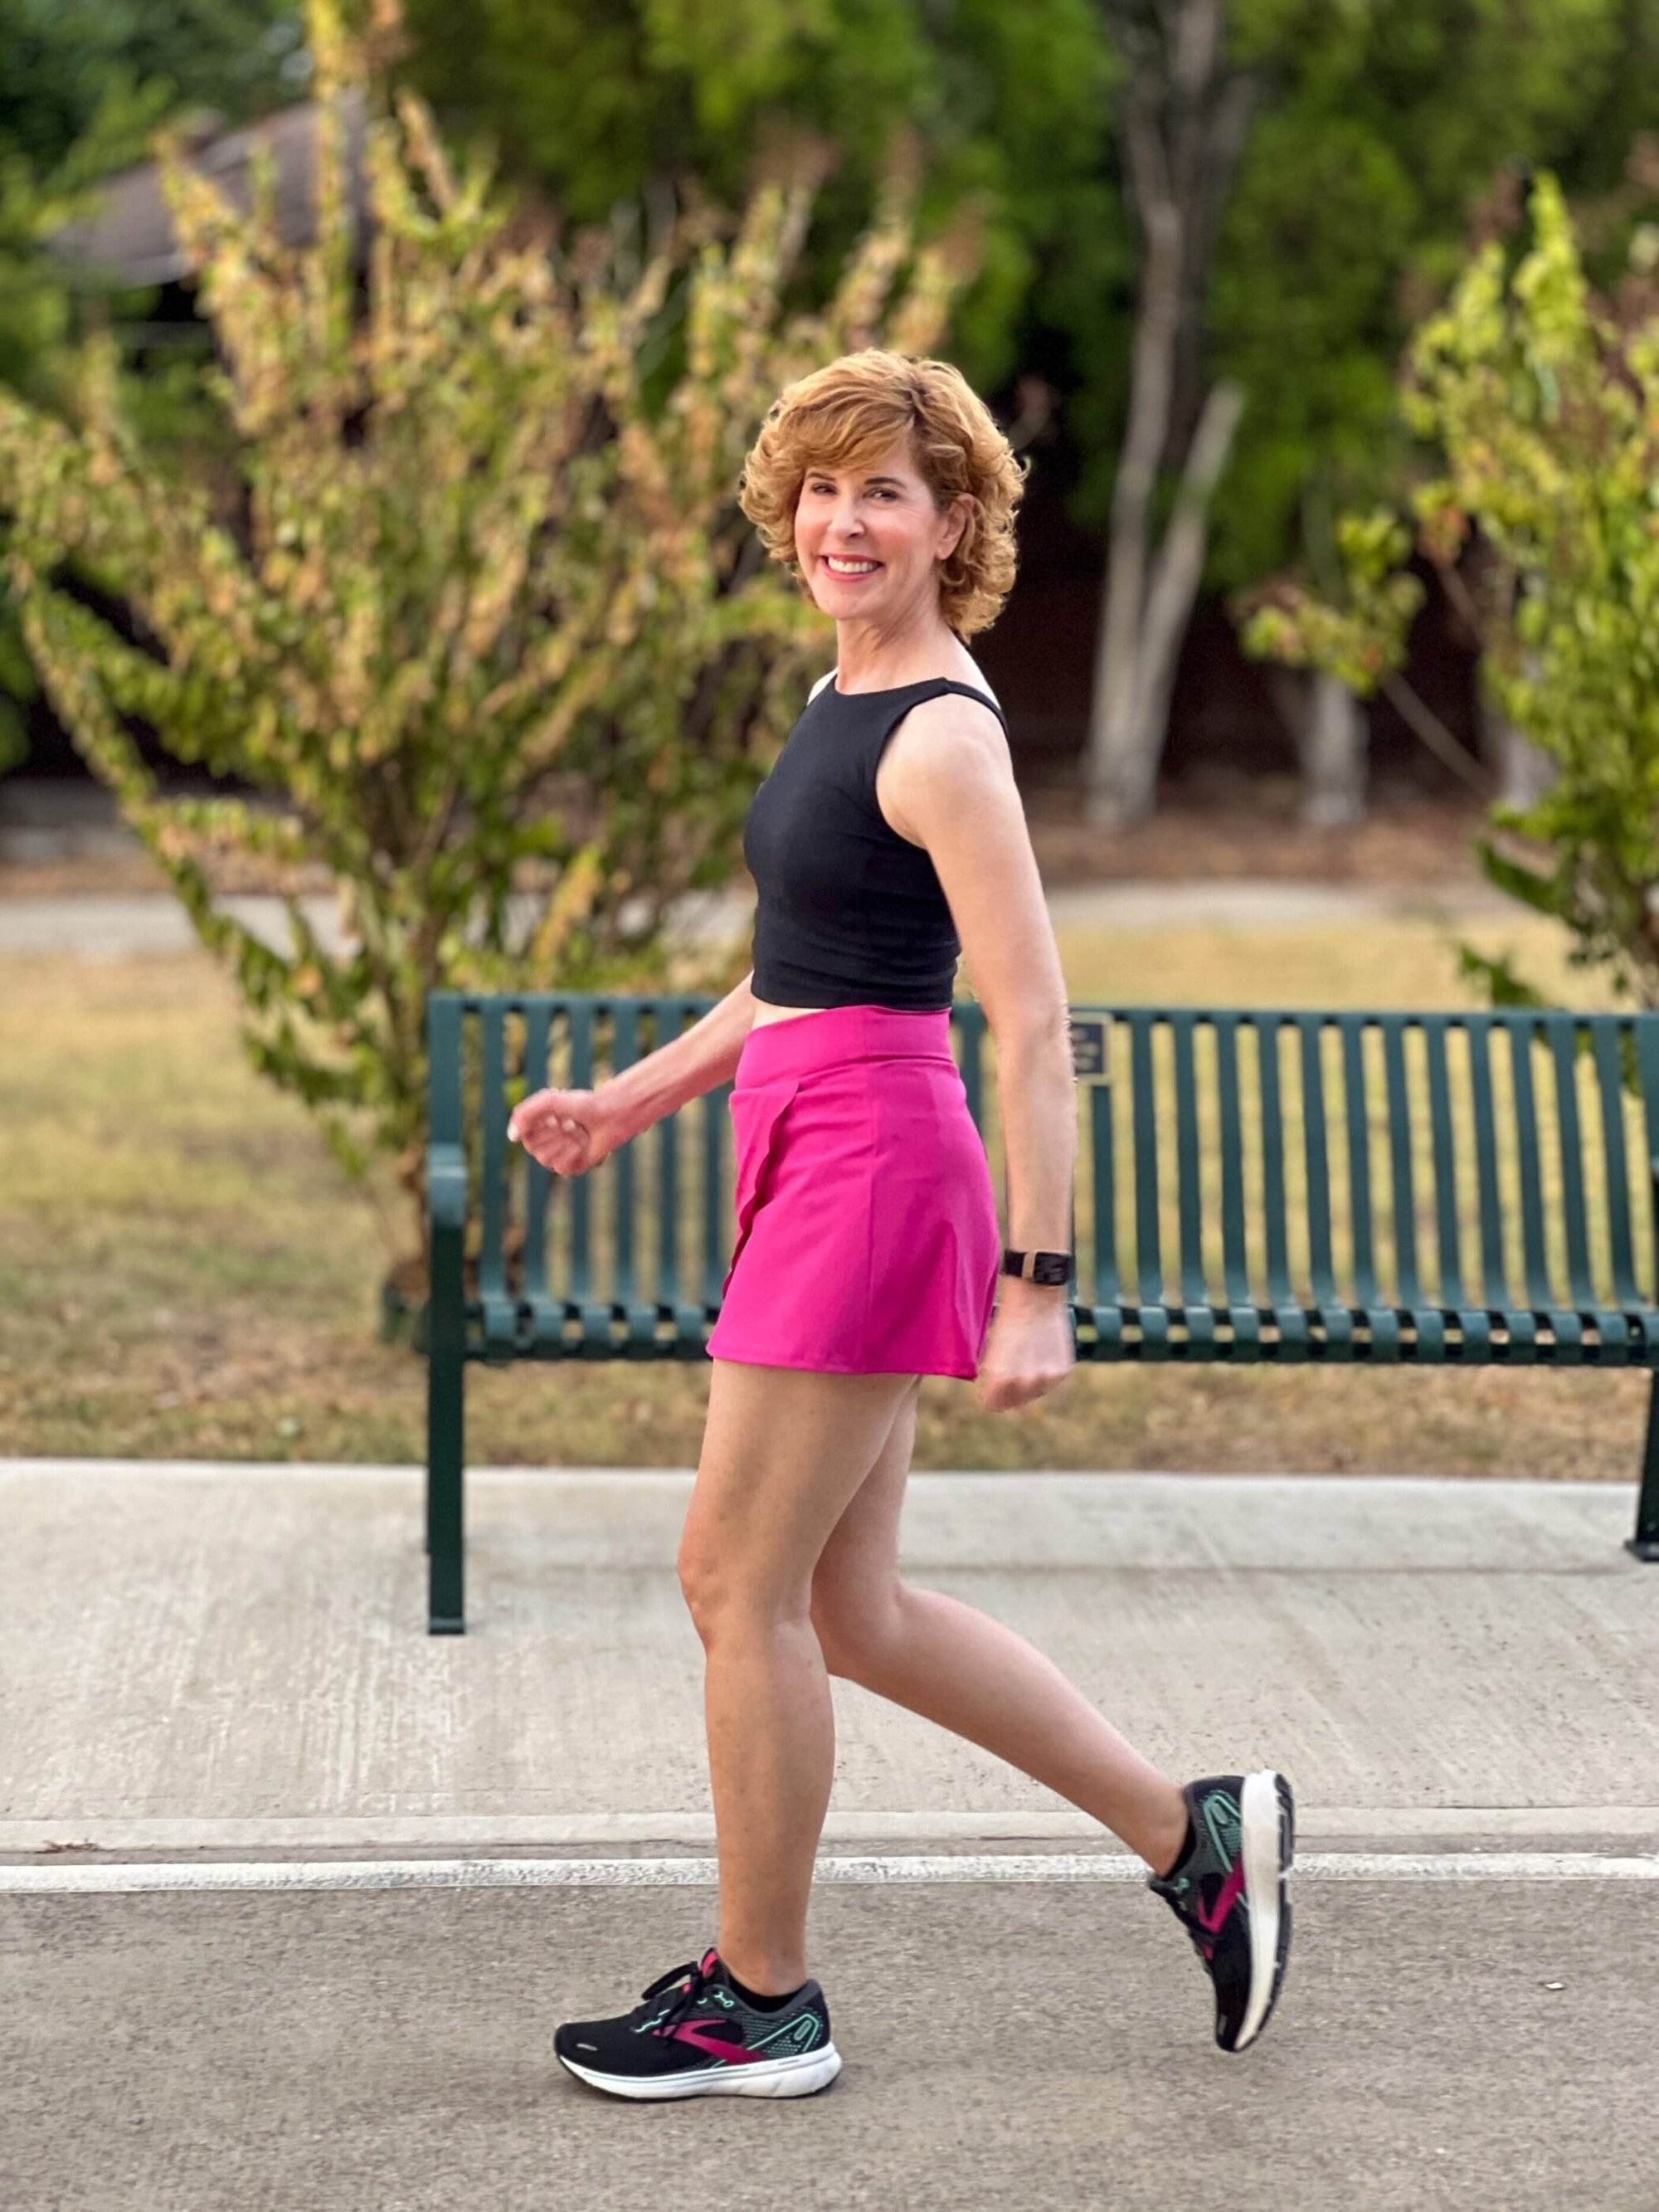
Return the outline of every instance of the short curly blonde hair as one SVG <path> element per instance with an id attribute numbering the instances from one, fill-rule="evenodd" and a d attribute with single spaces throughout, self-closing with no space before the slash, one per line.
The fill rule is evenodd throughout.
<path id="1" fill-rule="evenodd" d="M 769 556 L 793 571 L 804 594 L 811 595 L 795 553 L 794 518 L 802 483 L 809 468 L 848 469 L 867 464 L 903 438 L 941 513 L 963 494 L 969 501 L 969 520 L 954 550 L 939 566 L 941 611 L 951 630 L 964 641 L 995 621 L 1015 574 L 1014 519 L 1026 473 L 987 409 L 956 368 L 944 361 L 870 348 L 845 356 L 787 386 L 769 409 L 738 480 L 739 505 L 760 533 Z"/>

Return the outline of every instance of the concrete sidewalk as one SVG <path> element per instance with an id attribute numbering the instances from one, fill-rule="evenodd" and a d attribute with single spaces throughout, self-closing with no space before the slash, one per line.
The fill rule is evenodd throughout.
<path id="1" fill-rule="evenodd" d="M 8 1753 L 0 1853 L 471 1850 L 711 1846 L 699 1646 L 673 1572 L 690 1472 L 484 1470 L 470 1476 L 470 1633 L 450 1640 L 424 1634 L 419 1474 L 415 1469 L 0 1462 L 7 1540 L 0 1564 L 0 1684 Z M 1659 1850 L 1659 1573 L 1622 1550 L 1633 1506 L 1629 1486 L 1364 1479 L 920 1473 L 910 1479 L 901 1554 L 910 1578 L 971 1601 L 1030 1638 L 1157 1763 L 1180 1775 L 1274 1763 L 1297 1784 L 1304 1846 Z M 988 1753 L 848 1682 L 835 1681 L 838 1760 L 825 1842 L 1119 1848 L 1092 1820 Z"/>
<path id="2" fill-rule="evenodd" d="M 1185 926 L 1297 929 L 1313 926 L 1349 926 L 1392 919 L 1433 919 L 1449 926 L 1516 912 L 1514 902 L 1492 886 L 1460 887 L 1451 891 L 1361 884 L 1219 879 L 1176 883 L 1146 881 L 1056 887 L 1048 894 L 1047 907 L 1055 927 L 1104 928 L 1125 933 Z M 88 894 L 0 898 L 0 957 L 14 957 L 70 953 L 97 963 L 186 951 L 200 945 L 187 914 L 169 891 L 144 896 Z M 667 931 L 670 943 L 731 945 L 752 935 L 755 903 L 753 891 L 689 894 L 675 908 Z M 272 949 L 286 955 L 293 940 L 286 904 L 280 897 L 259 895 L 227 895 L 217 904 Z M 325 947 L 337 956 L 349 948 L 335 897 L 308 894 L 299 902 L 308 925 Z M 511 927 L 522 939 L 545 909 L 545 900 L 516 894 L 506 902 Z"/>

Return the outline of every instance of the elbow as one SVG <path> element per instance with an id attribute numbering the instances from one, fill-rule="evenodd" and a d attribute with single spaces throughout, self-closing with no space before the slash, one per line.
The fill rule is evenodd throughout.
<path id="1" fill-rule="evenodd" d="M 994 1034 L 1012 1042 L 1031 1042 L 1041 1043 L 1068 1036 L 1070 1025 L 1070 1006 L 1064 998 L 1056 1000 L 1046 993 L 1024 1002 L 1018 1011 L 1004 1010 L 990 1018 Z"/>
<path id="2" fill-rule="evenodd" d="M 1071 1072 L 1073 1057 L 1071 1046 L 1069 1007 L 1062 1004 L 1057 1010 L 1046 1006 L 991 1024 L 1000 1061 L 1015 1060 L 1025 1066 L 1057 1062 Z"/>

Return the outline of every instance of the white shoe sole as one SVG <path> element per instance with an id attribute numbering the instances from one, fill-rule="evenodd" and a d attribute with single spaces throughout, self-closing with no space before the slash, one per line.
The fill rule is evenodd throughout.
<path id="1" fill-rule="evenodd" d="M 775 2098 L 805 2095 L 827 2086 L 840 2071 L 842 2061 L 832 2042 L 820 2049 L 775 2061 L 741 2064 L 719 2063 L 709 2069 L 652 2077 L 617 2077 L 586 2067 L 555 2052 L 568 2071 L 594 2087 L 616 2095 L 639 2100 L 660 2100 L 721 2094 Z"/>
<path id="2" fill-rule="evenodd" d="M 1244 1890 L 1249 1910 L 1251 1942 L 1251 1985 L 1243 2020 L 1232 2051 L 1241 2051 L 1255 2039 L 1267 2015 L 1273 1990 L 1277 1968 L 1285 1880 L 1294 1850 L 1281 1855 L 1281 1808 L 1277 1772 L 1264 1769 L 1244 1777 L 1241 1804 Z"/>

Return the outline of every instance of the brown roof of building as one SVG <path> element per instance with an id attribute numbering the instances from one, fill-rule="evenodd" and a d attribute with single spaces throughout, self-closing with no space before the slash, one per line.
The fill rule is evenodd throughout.
<path id="1" fill-rule="evenodd" d="M 159 163 L 152 161 L 115 174 L 102 186 L 102 203 L 96 214 L 63 227 L 50 241 L 56 256 L 82 269 L 136 285 L 174 282 L 190 274 L 161 187 Z M 241 210 L 251 205 L 250 156 L 261 143 L 270 147 L 275 167 L 275 209 L 281 238 L 287 246 L 307 245 L 314 235 L 316 138 L 319 104 L 308 102 L 275 112 L 251 125 L 212 136 L 189 148 L 185 157 Z M 362 169 L 364 109 L 361 92 L 353 87 L 341 95 L 345 115 L 348 188 L 356 219 L 359 252 L 362 251 L 368 230 L 367 198 Z"/>

